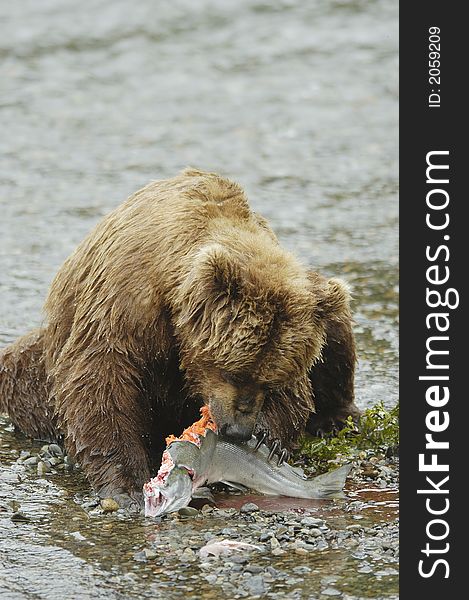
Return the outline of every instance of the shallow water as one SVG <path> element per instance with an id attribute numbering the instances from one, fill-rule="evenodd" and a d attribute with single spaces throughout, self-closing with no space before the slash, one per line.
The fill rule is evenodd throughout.
<path id="1" fill-rule="evenodd" d="M 209 585 L 205 577 L 216 570 L 223 560 L 206 564 L 197 554 L 208 538 L 227 536 L 226 528 L 241 520 L 241 540 L 250 534 L 248 522 L 243 526 L 241 517 L 220 518 L 216 514 L 190 519 L 177 518 L 150 519 L 114 514 L 106 515 L 85 506 L 90 501 L 89 488 L 79 471 L 38 477 L 16 462 L 19 452 L 25 448 L 38 451 L 42 444 L 30 441 L 20 434 L 15 434 L 4 418 L 0 418 L 0 598 L 14 599 L 33 597 L 50 600 L 98 598 L 109 599 L 170 597 L 219 598 L 223 588 L 216 584 Z M 314 598 L 332 584 L 336 590 L 349 599 L 397 597 L 396 560 L 381 552 L 375 557 L 362 556 L 363 549 L 353 547 L 335 548 L 331 546 L 322 551 L 274 556 L 264 549 L 250 557 L 249 566 L 260 569 L 272 567 L 285 576 L 267 586 L 265 597 Z M 348 501 L 311 501 L 262 497 L 258 495 L 216 495 L 216 504 L 219 509 L 240 508 L 245 502 L 254 501 L 262 510 L 287 514 L 324 518 L 332 529 L 345 530 L 348 526 L 365 528 L 397 519 L 397 490 L 369 488 L 349 484 L 347 488 Z M 186 560 L 175 551 L 189 546 L 195 554 L 193 560 Z M 152 560 L 142 560 L 141 553 L 146 548 L 154 548 L 158 555 Z M 310 570 L 298 577 L 294 571 L 299 565 Z M 24 521 L 15 520 L 13 513 L 19 510 L 25 517 Z M 367 572 L 360 571 L 365 564 Z"/>
<path id="2" fill-rule="evenodd" d="M 112 1 L 25 0 L 1 4 L 0 73 L 1 77 L 0 114 L 2 119 L 0 189 L 0 347 L 39 323 L 45 292 L 58 267 L 99 218 L 151 179 L 169 177 L 188 164 L 223 173 L 239 181 L 247 189 L 253 208 L 268 217 L 283 243 L 311 265 L 328 274 L 342 276 L 352 285 L 360 360 L 357 376 L 357 402 L 362 408 L 381 400 L 389 407 L 397 401 L 398 344 L 397 339 L 397 5 L 386 0 L 319 0 L 313 3 L 290 0 L 268 3 L 261 0 L 178 2 L 168 3 Z M 95 598 L 145 597 L 149 579 L 155 591 L 160 583 L 140 565 L 127 568 L 122 547 L 139 546 L 147 525 L 117 524 L 111 552 L 98 520 L 87 523 L 88 543 L 70 538 L 71 527 L 81 511 L 61 496 L 65 492 L 77 493 L 75 474 L 50 485 L 34 480 L 23 484 L 0 480 L 2 493 L 33 509 L 37 518 L 26 524 L 15 524 L 3 517 L 0 540 L 9 553 L 1 561 L 11 583 L 7 598 L 19 598 L 37 588 L 44 598 L 71 597 L 70 590 L 82 588 Z M 376 579 L 365 597 L 375 597 L 397 592 Z M 330 556 L 316 568 L 334 570 L 335 558 Z M 129 577 L 128 582 L 113 583 L 113 577 Z M 0 430 L 0 445 L 10 434 Z"/>

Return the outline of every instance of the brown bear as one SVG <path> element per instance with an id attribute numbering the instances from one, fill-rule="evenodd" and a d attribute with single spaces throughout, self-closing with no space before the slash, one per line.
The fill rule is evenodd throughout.
<path id="1" fill-rule="evenodd" d="M 116 498 L 123 506 L 141 504 L 143 483 L 150 478 L 159 462 L 166 434 L 178 432 L 196 419 L 201 404 L 208 404 L 221 434 L 241 440 L 249 438 L 255 427 L 266 428 L 285 448 L 291 448 L 305 428 L 315 432 L 339 426 L 347 416 L 359 414 L 354 403 L 353 381 L 356 358 L 347 286 L 308 270 L 280 245 L 265 220 L 251 210 L 240 186 L 215 174 L 188 169 L 175 178 L 149 183 L 100 222 L 63 265 L 53 281 L 45 306 L 47 320 L 42 328 L 26 335 L 0 353 L 0 411 L 8 412 L 14 425 L 35 438 L 62 440 L 68 452 L 77 459 L 99 496 Z"/>

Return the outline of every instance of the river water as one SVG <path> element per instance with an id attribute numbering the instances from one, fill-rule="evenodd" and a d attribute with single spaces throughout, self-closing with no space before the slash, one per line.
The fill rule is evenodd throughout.
<path id="1" fill-rule="evenodd" d="M 344 277 L 353 287 L 356 329 L 360 358 L 357 376 L 357 403 L 363 408 L 381 400 L 388 408 L 397 402 L 398 344 L 397 338 L 398 294 L 397 122 L 397 3 L 386 0 L 279 0 L 273 3 L 260 0 L 210 0 L 166 2 L 111 0 L 21 0 L 0 5 L 0 111 L 2 126 L 0 141 L 0 348 L 41 321 L 41 305 L 51 280 L 60 265 L 98 219 L 151 179 L 170 177 L 188 165 L 222 173 L 242 183 L 254 209 L 268 218 L 284 245 L 298 254 L 305 262 L 327 274 Z M 39 558 L 48 526 L 29 524 L 30 545 L 21 561 L 23 570 Z M 81 572 L 72 555 L 66 558 L 57 547 L 54 559 L 59 569 Z M 26 577 L 15 593 L 30 597 L 58 598 L 65 580 L 42 596 L 27 596 L 30 581 Z M 57 490 L 49 492 L 41 488 L 41 502 L 51 510 Z M 10 435 L 3 427 L 0 442 Z M 10 554 L 16 548 L 10 539 Z"/>

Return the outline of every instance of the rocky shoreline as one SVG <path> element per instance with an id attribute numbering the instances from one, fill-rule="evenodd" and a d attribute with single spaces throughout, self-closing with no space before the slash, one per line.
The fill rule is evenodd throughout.
<path id="1" fill-rule="evenodd" d="M 348 483 L 348 499 L 331 502 L 318 501 L 312 508 L 286 508 L 280 503 L 275 510 L 263 508 L 264 497 L 251 495 L 247 498 L 238 494 L 215 494 L 221 507 L 205 504 L 199 509 L 190 507 L 156 519 L 134 517 L 133 521 L 143 524 L 148 533 L 145 544 L 133 547 L 128 562 L 143 580 L 157 578 L 177 597 L 183 590 L 186 597 L 197 598 L 202 585 L 204 598 L 217 597 L 222 594 L 230 598 L 320 598 L 335 597 L 350 600 L 361 598 L 360 588 L 383 588 L 383 598 L 397 597 L 397 583 L 399 554 L 397 510 L 379 512 L 396 504 L 398 476 L 398 459 L 384 454 L 367 452 L 355 461 Z M 20 451 L 14 464 L 27 475 L 54 478 L 61 473 L 79 470 L 55 443 L 37 449 Z M 87 541 L 92 523 L 110 533 L 133 519 L 111 502 L 100 501 L 93 495 L 86 494 L 74 499 L 88 516 L 85 529 L 78 528 L 72 534 L 77 541 Z M 377 502 L 370 499 L 370 490 L 396 492 L 391 501 Z M 10 518 L 18 522 L 29 516 L 18 510 L 10 512 Z M 244 545 L 238 550 L 223 545 L 232 542 Z M 231 501 L 237 503 L 237 507 L 225 506 Z M 363 498 L 362 489 L 369 491 Z M 371 593 L 370 597 L 382 597 Z"/>

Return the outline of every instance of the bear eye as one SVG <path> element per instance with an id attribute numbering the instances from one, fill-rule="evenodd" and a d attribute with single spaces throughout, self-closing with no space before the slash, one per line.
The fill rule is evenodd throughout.
<path id="1" fill-rule="evenodd" d="M 279 392 L 282 388 L 284 386 L 277 382 L 270 382 L 268 383 L 264 383 L 260 386 L 264 393 L 274 393 Z"/>
<path id="2" fill-rule="evenodd" d="M 240 383 L 241 382 L 241 378 L 235 374 L 225 371 L 221 371 L 221 377 L 225 382 L 230 384 L 232 385 L 236 385 Z"/>

